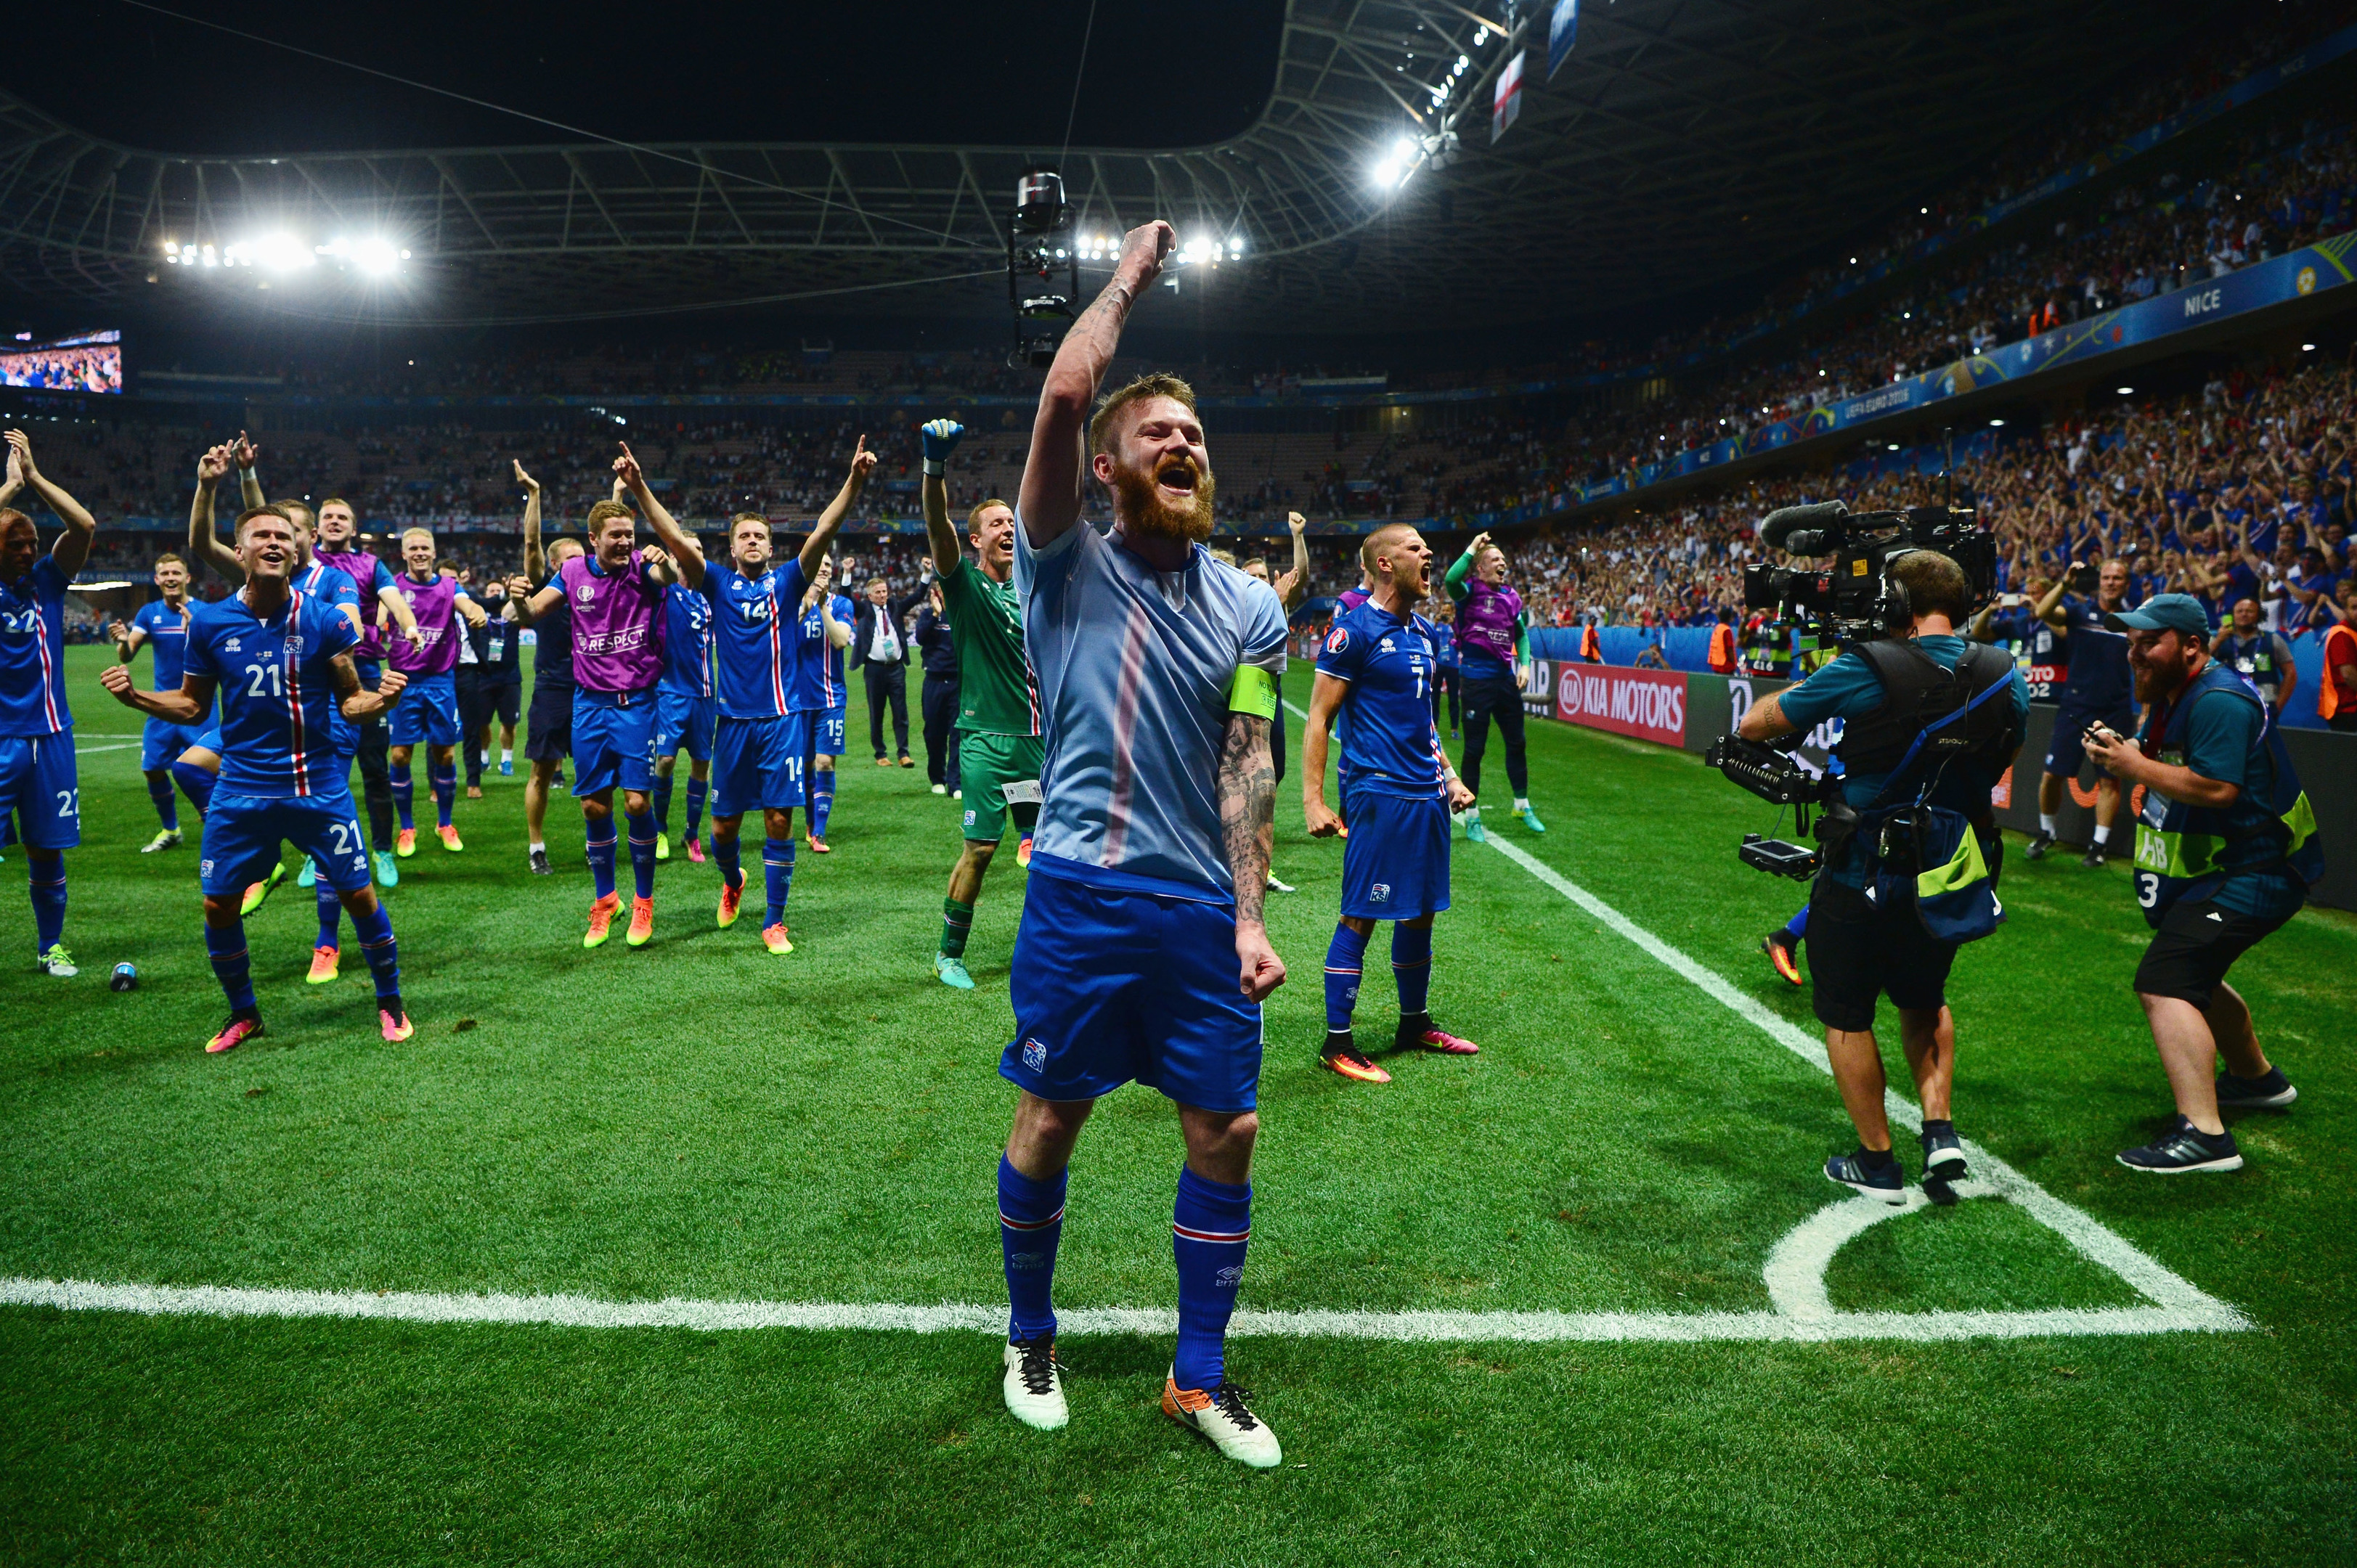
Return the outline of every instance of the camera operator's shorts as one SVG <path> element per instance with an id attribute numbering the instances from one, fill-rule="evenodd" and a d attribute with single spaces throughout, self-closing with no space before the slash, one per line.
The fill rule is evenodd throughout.
<path id="1" fill-rule="evenodd" d="M 1010 993 L 1017 1034 L 1003 1052 L 1000 1075 L 1039 1098 L 1060 1101 L 1094 1099 L 1133 1080 L 1157 1089 L 1178 1103 L 1221 1113 L 1254 1110 L 1263 1053 L 1262 1007 L 1240 993 L 1234 907 L 1229 903 L 1100 886 L 1074 880 L 1035 855 L 1012 961 Z"/>
<path id="2" fill-rule="evenodd" d="M 1805 937 L 1815 1016 L 1827 1027 L 1856 1032 L 1872 1028 L 1878 994 L 1888 993 L 1894 1005 L 1906 1010 L 1933 1011 L 1943 1005 L 1945 983 L 1957 946 L 1934 940 L 1924 929 L 1912 907 L 1886 915 L 1868 903 L 1858 889 L 1822 881 L 1811 896 Z"/>
<path id="3" fill-rule="evenodd" d="M 2136 972 L 2132 986 L 2138 993 L 2180 999 L 2206 1011 L 2217 987 L 2239 956 L 2289 920 L 2298 907 L 2276 917 L 2257 917 L 2222 909 L 2211 899 L 2179 901 L 2164 917 Z"/>
<path id="4" fill-rule="evenodd" d="M 2121 736 L 2134 736 L 2137 725 L 2134 710 L 2126 708 L 2109 714 L 2077 713 L 2066 708 L 2058 712 L 2044 764 L 2045 773 L 2075 779 L 2085 764 L 2084 731 L 2098 721 Z"/>
<path id="5" fill-rule="evenodd" d="M 963 835 L 967 841 L 996 843 L 1004 835 L 1007 808 L 1006 790 L 1009 785 L 1028 783 L 1036 787 L 1044 762 L 1041 738 L 961 729 L 957 730 L 960 782 L 963 792 Z"/>

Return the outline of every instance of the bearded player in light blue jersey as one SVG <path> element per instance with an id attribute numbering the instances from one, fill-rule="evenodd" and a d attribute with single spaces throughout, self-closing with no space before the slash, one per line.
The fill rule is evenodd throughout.
<path id="1" fill-rule="evenodd" d="M 1012 1306 L 1002 1391 L 1011 1412 L 1032 1427 L 1059 1428 L 1069 1421 L 1049 1294 L 1071 1155 L 1096 1099 L 1135 1079 L 1176 1101 L 1186 1150 L 1173 1212 L 1180 1325 L 1162 1409 L 1239 1462 L 1264 1468 L 1280 1463 L 1280 1445 L 1226 1375 L 1223 1341 L 1245 1262 L 1264 1000 L 1286 977 L 1263 925 L 1275 784 L 1268 735 L 1286 656 L 1286 618 L 1274 591 L 1209 554 L 1213 476 L 1191 389 L 1174 376 L 1144 376 L 1090 409 L 1132 303 L 1153 283 L 1175 236 L 1157 220 L 1127 235 L 1113 283 L 1072 325 L 1046 378 L 1017 511 L 1015 577 L 1042 703 L 1042 807 L 1011 974 L 1016 1031 L 1000 1069 L 1021 1091 L 998 1177 L 1003 1252 Z M 1114 503 L 1110 534 L 1081 523 L 1083 436 L 1089 472 Z"/>

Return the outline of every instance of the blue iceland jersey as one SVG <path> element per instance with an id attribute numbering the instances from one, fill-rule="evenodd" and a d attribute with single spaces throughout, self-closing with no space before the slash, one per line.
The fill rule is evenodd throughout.
<path id="1" fill-rule="evenodd" d="M 793 711 L 825 711 L 845 704 L 845 650 L 834 646 L 827 638 L 819 607 L 814 603 L 808 612 L 799 617 L 799 651 L 796 672 L 797 685 L 792 703 Z M 829 593 L 829 609 L 838 624 L 852 626 L 855 613 L 850 600 L 842 595 Z"/>
<path id="2" fill-rule="evenodd" d="M 267 620 L 254 615 L 242 591 L 213 604 L 194 605 L 186 655 L 186 673 L 217 682 L 221 714 L 221 789 L 263 799 L 336 794 L 349 789 L 334 746 L 337 703 L 330 661 L 355 648 L 359 639 L 342 611 L 324 598 L 296 588 Z"/>
<path id="3" fill-rule="evenodd" d="M 152 655 L 151 691 L 177 692 L 182 684 L 188 618 L 193 606 L 191 601 L 176 609 L 161 598 L 144 605 L 132 618 L 131 626 L 142 634 Z"/>
<path id="4" fill-rule="evenodd" d="M 807 585 L 798 558 L 791 557 L 757 578 L 748 578 L 732 566 L 707 564 L 701 596 L 707 605 L 718 674 L 717 692 L 721 714 L 737 718 L 778 717 L 821 703 L 803 701 L 802 625 L 796 612 Z M 815 658 L 806 660 L 814 670 L 822 667 Z M 809 621 L 818 622 L 814 607 Z M 809 695 L 818 695 L 814 682 Z"/>
<path id="5" fill-rule="evenodd" d="M 1015 579 L 1023 607 L 1026 649 L 1037 675 L 1043 713 L 1042 804 L 1032 870 L 1109 888 L 1218 901 L 1232 897 L 1219 808 L 1216 768 L 1242 670 L 1284 673 L 1286 640 L 1286 615 L 1273 590 L 1195 546 L 1183 571 L 1163 573 L 1083 521 L 1037 552 L 1018 518 L 1016 528 Z"/>
<path id="6" fill-rule="evenodd" d="M 658 688 L 688 696 L 709 698 L 714 695 L 712 619 L 712 601 L 706 597 L 715 573 L 707 566 L 705 591 L 690 590 L 674 584 L 665 590 L 663 664 Z"/>
<path id="7" fill-rule="evenodd" d="M 0 737 L 33 737 L 60 733 L 73 722 L 64 689 L 63 664 L 64 599 L 69 579 L 49 554 L 42 556 L 25 577 L 13 584 L 0 584 Z"/>
<path id="8" fill-rule="evenodd" d="M 1340 708 L 1350 718 L 1341 739 L 1349 789 L 1413 799 L 1445 799 L 1445 778 L 1431 705 L 1435 659 L 1430 621 L 1414 613 L 1405 622 L 1371 600 L 1337 617 L 1318 660 L 1316 671 L 1351 683 Z"/>
<path id="9" fill-rule="evenodd" d="M 294 586 L 339 610 L 349 607 L 351 613 L 345 618 L 350 621 L 358 618 L 360 601 L 357 588 L 350 575 L 315 559 L 308 566 L 295 574 L 293 580 Z"/>

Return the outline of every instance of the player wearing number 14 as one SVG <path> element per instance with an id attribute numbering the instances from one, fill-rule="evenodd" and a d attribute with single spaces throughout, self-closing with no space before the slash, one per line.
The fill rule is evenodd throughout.
<path id="1" fill-rule="evenodd" d="M 219 691 L 222 767 L 207 816 L 200 871 L 207 949 L 231 1012 L 207 1050 L 224 1052 L 263 1033 L 240 908 L 245 887 L 291 843 L 313 860 L 351 916 L 374 978 L 381 1028 L 386 1041 L 406 1040 L 413 1031 L 399 993 L 397 954 L 392 926 L 371 886 L 368 855 L 336 740 L 335 714 L 358 724 L 393 705 L 406 681 L 399 671 L 386 671 L 375 692 L 363 691 L 351 654 L 359 639 L 348 617 L 330 599 L 294 586 L 291 578 L 299 558 L 294 526 L 280 508 L 247 510 L 237 521 L 236 553 L 246 582 L 238 594 L 192 608 L 179 692 L 140 691 L 120 663 L 104 668 L 101 682 L 123 703 L 167 722 L 189 724 L 208 711 Z"/>

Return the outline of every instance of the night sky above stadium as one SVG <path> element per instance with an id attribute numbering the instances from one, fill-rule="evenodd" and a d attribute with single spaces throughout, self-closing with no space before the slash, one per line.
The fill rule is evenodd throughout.
<path id="1" fill-rule="evenodd" d="M 164 8 L 614 137 L 636 140 L 869 141 L 1060 145 L 1081 59 L 1087 0 L 990 0 L 989 4 L 621 5 L 525 0 L 326 7 L 292 0 L 164 0 Z M 87 0 L 16 15 L 0 81 L 63 121 L 113 140 L 162 151 L 242 154 L 548 142 L 561 134 L 518 118 L 339 68 L 116 0 Z M 1269 92 L 1284 7 L 1275 0 L 1188 8 L 1186 50 L 1175 72 L 1167 51 L 1169 14 L 1101 5 L 1072 134 L 1083 145 L 1184 145 L 1227 137 L 1249 124 Z M 1155 59 L 1149 91 L 1114 62 Z"/>

